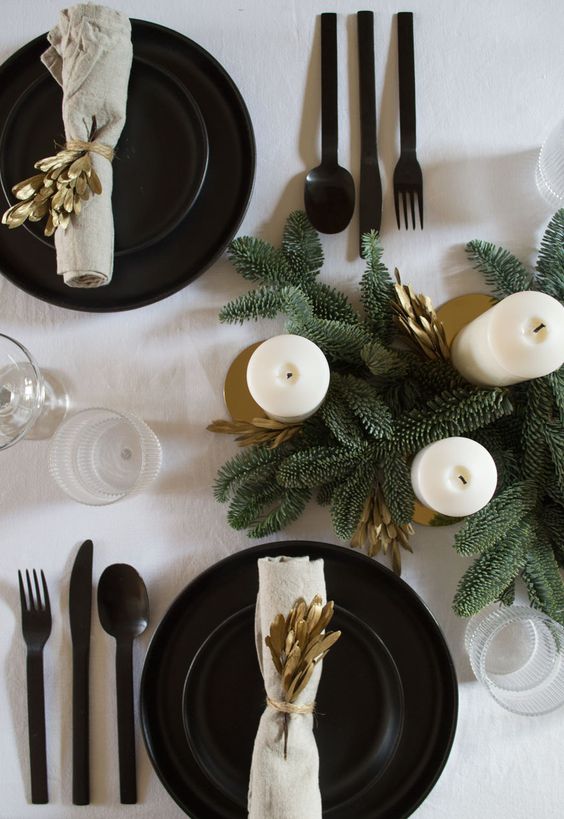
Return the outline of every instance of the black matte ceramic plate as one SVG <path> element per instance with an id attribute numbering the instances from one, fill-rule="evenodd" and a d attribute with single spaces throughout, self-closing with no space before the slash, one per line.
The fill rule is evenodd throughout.
<path id="1" fill-rule="evenodd" d="M 68 288 L 56 274 L 55 257 L 51 247 L 21 228 L 11 231 L 0 225 L 0 271 L 20 288 L 45 301 L 72 309 L 91 311 L 113 311 L 130 309 L 151 303 L 178 291 L 200 274 L 219 257 L 238 228 L 249 201 L 254 176 L 255 150 L 252 127 L 244 101 L 232 80 L 220 64 L 200 46 L 179 33 L 148 22 L 132 20 L 133 55 L 172 77 L 191 94 L 204 120 L 209 149 L 208 165 L 203 184 L 195 202 L 177 227 L 153 245 L 138 252 L 128 252 L 115 259 L 113 279 L 109 286 L 93 289 Z M 17 102 L 47 72 L 39 59 L 48 42 L 43 35 L 24 46 L 0 67 L 0 122 L 4 122 Z M 163 200 L 170 193 L 169 186 L 174 185 L 176 201 L 181 180 L 176 174 L 172 179 L 163 179 Z M 147 108 L 140 117 L 141 125 L 153 114 Z M 135 150 L 132 136 L 125 149 L 130 156 Z M 166 128 L 163 132 L 162 149 L 167 150 Z M 174 135 L 170 134 L 171 144 L 178 150 Z M 47 141 L 57 138 L 57 134 L 47 134 Z"/>
<path id="2" fill-rule="evenodd" d="M 137 57 L 133 61 L 129 84 L 126 121 L 113 163 L 114 183 L 112 196 L 115 230 L 115 255 L 141 250 L 160 240 L 174 229 L 188 212 L 202 186 L 208 161 L 208 141 L 204 122 L 198 107 L 186 88 L 169 73 Z M 16 201 L 10 192 L 13 185 L 34 173 L 33 165 L 39 158 L 53 154 L 65 140 L 61 114 L 62 90 L 45 70 L 42 75 L 26 89 L 13 106 L 5 122 L 0 143 L 0 171 L 3 193 L 10 202 Z M 36 238 L 54 248 L 53 238 L 44 237 L 43 221 L 23 224 Z"/>
<path id="3" fill-rule="evenodd" d="M 381 776 L 392 759 L 400 737 L 403 721 L 403 693 L 398 671 L 391 656 L 380 639 L 368 625 L 345 609 L 336 607 L 331 627 L 342 631 L 339 649 L 325 663 L 316 701 L 315 733 L 320 755 L 320 784 L 325 811 L 329 812 L 354 799 Z M 264 708 L 264 688 L 257 661 L 254 633 L 254 606 L 249 606 L 227 619 L 205 641 L 191 664 L 184 687 L 183 706 L 185 730 L 191 750 L 201 769 L 217 788 L 245 809 L 253 746 L 259 720 Z"/>
<path id="4" fill-rule="evenodd" d="M 442 633 L 425 605 L 408 585 L 384 567 L 351 549 L 310 542 L 282 542 L 248 549 L 219 562 L 195 579 L 176 599 L 157 628 L 148 651 L 141 682 L 141 715 L 144 737 L 152 763 L 166 789 L 192 819 L 243 819 L 247 812 L 236 798 L 231 798 L 204 773 L 187 740 L 183 722 L 183 691 L 188 671 L 204 641 L 232 615 L 255 603 L 258 583 L 257 558 L 269 555 L 307 555 L 324 558 L 327 593 L 341 608 L 354 614 L 380 637 L 397 666 L 404 697 L 404 723 L 396 752 L 381 776 L 345 804 L 324 810 L 324 815 L 333 819 L 396 819 L 410 815 L 430 791 L 445 765 L 454 737 L 457 715 L 457 685 L 453 664 Z M 355 732 L 362 730 L 363 710 L 359 708 L 344 740 L 354 748 Z M 338 662 L 337 647 L 327 661 Z M 348 698 L 354 694 L 354 684 L 343 693 Z M 335 764 L 322 756 L 320 765 Z"/>

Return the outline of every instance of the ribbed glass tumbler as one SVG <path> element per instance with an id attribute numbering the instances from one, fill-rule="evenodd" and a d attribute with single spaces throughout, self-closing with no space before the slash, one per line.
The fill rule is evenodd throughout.
<path id="1" fill-rule="evenodd" d="M 471 619 L 466 629 L 465 644 L 473 671 L 477 679 L 484 684 L 494 699 L 505 708 L 517 714 L 533 716 L 550 712 L 564 704 L 564 628 L 543 613 L 525 606 L 515 606 L 482 612 Z"/>
<path id="2" fill-rule="evenodd" d="M 564 119 L 562 119 L 549 134 L 542 146 L 538 157 L 536 171 L 536 181 L 538 189 L 543 197 L 555 210 L 564 207 Z"/>
<path id="3" fill-rule="evenodd" d="M 50 473 L 63 491 L 76 501 L 91 505 L 101 505 L 113 503 L 125 497 L 143 490 L 154 480 L 160 471 L 162 456 L 159 440 L 146 423 L 132 413 L 115 411 L 101 408 L 83 410 L 69 418 L 58 430 L 50 444 L 49 463 Z"/>

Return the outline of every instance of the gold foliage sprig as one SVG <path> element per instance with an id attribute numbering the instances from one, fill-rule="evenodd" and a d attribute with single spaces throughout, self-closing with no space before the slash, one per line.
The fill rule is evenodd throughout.
<path id="1" fill-rule="evenodd" d="M 286 617 L 282 614 L 277 614 L 270 626 L 270 632 L 265 639 L 275 667 L 280 676 L 284 703 L 292 704 L 307 685 L 317 664 L 322 660 L 341 635 L 340 631 L 325 632 L 334 614 L 334 601 L 329 601 L 323 606 L 321 596 L 315 595 L 308 607 L 303 598 L 298 599 Z M 281 710 L 284 718 L 284 759 L 287 755 L 288 722 L 291 711 Z M 271 703 L 276 707 L 281 704 Z"/>
<path id="2" fill-rule="evenodd" d="M 72 213 L 79 214 L 83 203 L 93 194 L 99 194 L 103 191 L 100 180 L 92 165 L 89 152 L 83 149 L 74 149 L 65 147 L 55 155 L 44 158 L 35 163 L 34 167 L 41 172 L 15 185 L 11 190 L 19 201 L 4 212 L 1 222 L 13 230 L 27 221 L 36 222 L 47 216 L 44 235 L 51 236 L 57 228 L 67 229 Z"/>
<path id="3" fill-rule="evenodd" d="M 409 536 L 413 534 L 414 530 L 411 524 L 401 525 L 394 523 L 380 486 L 376 485 L 366 501 L 361 518 L 351 541 L 351 546 L 358 548 L 366 545 L 369 557 L 376 556 L 381 550 L 385 555 L 390 548 L 393 568 L 397 575 L 401 574 L 401 548 L 406 549 L 409 553 L 413 551 L 409 541 Z"/>
<path id="4" fill-rule="evenodd" d="M 402 284 L 399 272 L 396 267 L 395 274 L 397 282 L 394 286 L 396 298 L 392 303 L 392 308 L 396 324 L 429 359 L 442 359 L 446 361 L 450 360 L 450 351 L 444 328 L 433 307 L 431 299 L 423 294 L 416 294 L 410 286 Z"/>
<path id="5" fill-rule="evenodd" d="M 268 418 L 254 418 L 252 422 L 217 420 L 208 425 L 207 430 L 212 432 L 237 435 L 236 441 L 240 447 L 259 445 L 267 445 L 273 450 L 299 433 L 302 427 L 302 423 L 287 424 Z"/>

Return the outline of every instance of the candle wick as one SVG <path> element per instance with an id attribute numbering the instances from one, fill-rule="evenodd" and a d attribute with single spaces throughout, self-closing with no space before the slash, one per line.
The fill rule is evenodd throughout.
<path id="1" fill-rule="evenodd" d="M 547 326 L 543 323 L 540 323 L 533 331 L 535 334 L 539 332 L 541 330 Z"/>
<path id="2" fill-rule="evenodd" d="M 286 373 L 286 378 L 288 379 L 292 378 L 293 373 L 289 372 Z"/>
<path id="3" fill-rule="evenodd" d="M 465 485 L 467 484 L 467 480 L 461 475 L 458 476 L 462 483 Z"/>

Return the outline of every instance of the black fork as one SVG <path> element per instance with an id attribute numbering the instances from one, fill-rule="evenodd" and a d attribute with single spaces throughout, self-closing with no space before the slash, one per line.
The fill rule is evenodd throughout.
<path id="1" fill-rule="evenodd" d="M 414 230 L 416 226 L 415 202 L 417 198 L 420 224 L 423 229 L 423 183 L 421 169 L 416 156 L 415 70 L 414 61 L 413 16 L 412 12 L 401 12 L 397 14 L 398 34 L 398 56 L 400 111 L 400 157 L 394 171 L 393 185 L 394 189 L 394 201 L 397 224 L 400 229 L 400 199 L 401 197 L 405 228 L 409 229 L 408 208 L 408 201 Z"/>
<path id="2" fill-rule="evenodd" d="M 51 632 L 52 619 L 47 585 L 43 571 L 40 572 L 42 591 L 41 595 L 37 572 L 33 570 L 33 587 L 30 574 L 26 569 L 27 599 L 22 573 L 18 571 L 21 608 L 22 630 L 27 649 L 27 684 L 28 718 L 32 803 L 41 804 L 48 802 L 45 722 L 44 683 L 43 662 L 43 648 Z"/>

